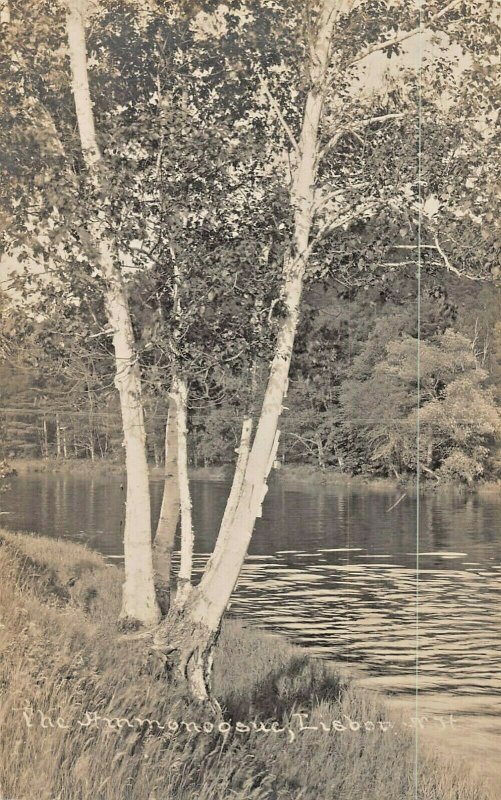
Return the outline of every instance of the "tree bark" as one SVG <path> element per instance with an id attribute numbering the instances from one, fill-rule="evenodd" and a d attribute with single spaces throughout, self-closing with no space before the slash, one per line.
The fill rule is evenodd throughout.
<path id="1" fill-rule="evenodd" d="M 176 531 L 180 513 L 180 505 L 178 471 L 177 411 L 175 399 L 170 393 L 168 415 L 165 431 L 165 447 L 164 480 L 162 503 L 154 541 L 153 556 L 157 596 L 163 613 L 167 612 L 169 604 L 172 562 L 172 556 L 174 549 Z"/>
<path id="2" fill-rule="evenodd" d="M 179 327 L 181 310 L 180 301 L 181 297 L 182 279 L 173 242 L 171 240 L 170 248 L 174 277 L 172 296 L 173 305 L 171 334 L 169 338 L 169 347 L 171 355 L 172 383 L 169 395 L 169 408 L 165 434 L 165 446 L 164 487 L 161 510 L 156 535 L 154 557 L 157 590 L 162 612 L 166 612 L 170 604 L 172 558 L 178 521 L 181 515 L 181 563 L 178 590 L 175 598 L 180 606 L 183 601 L 183 592 L 187 594 L 191 585 L 191 565 L 193 545 L 193 537 L 191 517 L 191 503 L 187 469 L 187 387 L 178 377 L 178 353 L 174 341 L 180 332 Z M 159 306 L 160 320 L 164 318 Z"/>
<path id="3" fill-rule="evenodd" d="M 237 450 L 237 459 L 232 484 L 226 505 L 215 547 L 211 556 L 206 566 L 206 571 L 211 571 L 214 565 L 224 552 L 226 546 L 226 542 L 231 529 L 231 524 L 235 515 L 241 495 L 250 453 L 252 428 L 253 423 L 251 417 L 246 417 L 243 422 L 239 447 Z"/>
<path id="4" fill-rule="evenodd" d="M 186 384 L 180 377 L 174 377 L 172 385 L 172 393 L 177 411 L 177 473 L 181 526 L 180 566 L 178 571 L 176 593 L 173 604 L 177 607 L 183 607 L 190 593 L 192 587 L 191 583 L 194 542 L 194 537 L 192 521 L 192 506 L 188 475 L 187 430 L 187 398 L 188 394 Z"/>
<path id="5" fill-rule="evenodd" d="M 214 647 L 219 633 L 219 624 L 215 630 L 210 630 L 202 621 L 198 623 L 191 619 L 189 609 L 185 610 L 182 604 L 174 603 L 169 611 L 167 631 L 157 633 L 154 643 L 154 650 L 162 657 L 171 676 L 188 684 L 192 697 L 205 703 L 210 696 L 210 680 Z M 206 569 L 211 570 L 210 566 L 224 551 L 237 505 L 241 496 L 242 488 L 249 456 L 252 427 L 252 419 L 246 418 L 243 422 L 237 461 L 232 484 L 215 549 L 210 559 Z M 184 607 L 189 600 L 189 595 L 185 600 Z"/>
<path id="6" fill-rule="evenodd" d="M 232 499 L 232 508 L 225 513 L 225 526 L 200 583 L 191 593 L 183 608 L 171 611 L 157 629 L 153 648 L 163 656 L 167 671 L 172 671 L 185 680 L 192 695 L 203 702 L 210 698 L 210 679 L 213 647 L 217 638 L 222 618 L 244 561 L 256 519 L 260 514 L 267 487 L 267 479 L 278 448 L 278 423 L 287 389 L 289 368 L 298 321 L 304 273 L 308 259 L 310 234 L 313 219 L 318 151 L 318 135 L 327 80 L 332 34 L 339 0 L 323 0 L 318 19 L 316 34 L 310 49 L 310 87 L 306 100 L 298 152 L 292 155 L 293 162 L 291 200 L 294 211 L 293 246 L 283 263 L 283 299 L 286 312 L 281 323 L 259 421 L 237 497 Z"/>
<path id="7" fill-rule="evenodd" d="M 141 395 L 141 383 L 133 330 L 126 289 L 120 269 L 116 262 L 116 248 L 102 221 L 96 212 L 89 220 L 89 227 L 96 249 L 96 257 L 106 285 L 104 298 L 108 323 L 113 332 L 116 371 L 115 384 L 119 393 L 123 427 L 127 477 L 126 513 L 124 531 L 125 576 L 121 617 L 150 625 L 159 621 L 160 612 L 155 596 L 151 536 L 150 500 L 144 419 Z M 72 77 L 72 87 L 83 156 L 96 192 L 103 196 L 101 177 L 102 159 L 97 142 L 88 78 L 84 20 L 86 0 L 68 0 L 67 31 Z"/>

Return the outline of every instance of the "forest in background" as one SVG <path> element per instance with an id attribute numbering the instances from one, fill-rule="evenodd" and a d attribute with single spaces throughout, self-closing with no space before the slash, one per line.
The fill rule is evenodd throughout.
<path id="1" fill-rule="evenodd" d="M 311 465 L 349 475 L 408 477 L 415 474 L 417 361 L 417 301 L 414 274 L 363 290 L 334 282 L 308 287 L 292 365 L 278 458 L 279 463 Z M 498 447 L 501 358 L 501 323 L 499 319 L 499 293 L 490 285 L 442 275 L 439 280 L 429 275 L 422 285 L 420 330 L 421 348 L 421 446 L 424 477 L 465 482 L 499 478 L 501 468 Z M 113 359 L 111 348 L 100 340 L 92 350 L 72 335 L 72 325 L 78 325 L 69 314 L 62 332 L 59 319 L 36 322 L 16 316 L 17 332 L 12 330 L 12 318 L 3 317 L 3 342 L 19 337 L 13 358 L 0 361 L 0 458 L 104 459 L 118 464 L 124 460 L 118 402 L 113 385 Z M 238 380 L 223 376 L 218 386 L 199 386 L 200 399 L 191 399 L 189 461 L 193 467 L 231 465 L 239 439 L 241 409 Z M 168 399 L 146 381 L 145 401 L 149 460 L 157 466 L 163 464 L 165 423 Z M 136 315 L 141 316 L 141 294 L 136 292 Z M 256 382 L 262 395 L 265 380 L 257 373 Z"/>

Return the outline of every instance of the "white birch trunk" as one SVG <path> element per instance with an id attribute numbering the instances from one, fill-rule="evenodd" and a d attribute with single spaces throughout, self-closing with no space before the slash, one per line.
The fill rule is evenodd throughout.
<path id="1" fill-rule="evenodd" d="M 253 422 L 250 417 L 246 417 L 243 421 L 239 446 L 237 450 L 237 458 L 232 485 L 221 524 L 220 531 L 214 552 L 216 554 L 222 538 L 221 534 L 227 530 L 233 518 L 241 493 L 249 458 L 251 443 L 251 438 Z"/>
<path id="2" fill-rule="evenodd" d="M 8 0 L 0 0 L 0 24 L 6 25 L 10 25 L 11 20 L 10 9 L 10 5 Z"/>
<path id="3" fill-rule="evenodd" d="M 172 556 L 174 549 L 175 537 L 180 511 L 178 468 L 177 413 L 177 408 L 175 400 L 171 393 L 169 400 L 169 407 L 165 433 L 164 485 L 161 508 L 154 541 L 153 556 L 157 594 L 163 611 L 167 612 L 170 591 L 172 560 Z"/>
<path id="4" fill-rule="evenodd" d="M 283 401 L 287 390 L 288 375 L 299 314 L 303 279 L 308 256 L 308 250 L 315 198 L 316 164 L 318 153 L 318 135 L 324 98 L 326 73 L 329 63 L 331 41 L 337 3 L 333 0 L 325 0 L 320 14 L 317 36 L 311 52 L 311 85 L 306 101 L 296 166 L 292 177 L 291 198 L 294 209 L 294 247 L 284 263 L 284 300 L 287 312 L 280 329 L 258 426 L 248 463 L 239 502 L 234 514 L 231 534 L 221 555 L 204 575 L 199 588 L 198 604 L 194 611 L 195 617 L 201 619 L 213 630 L 218 626 L 236 582 L 245 557 L 256 519 L 260 512 L 267 489 L 267 480 L 278 444 L 277 429 Z"/>
<path id="5" fill-rule="evenodd" d="M 237 451 L 237 459 L 232 484 L 221 523 L 219 532 L 216 544 L 206 566 L 206 572 L 211 572 L 214 567 L 214 564 L 218 562 L 224 552 L 226 547 L 226 543 L 242 492 L 242 489 L 249 458 L 251 443 L 251 436 L 253 423 L 251 417 L 246 417 L 243 422 L 239 447 Z"/>
<path id="6" fill-rule="evenodd" d="M 120 269 L 116 264 L 113 244 L 97 214 L 88 223 L 97 251 L 98 262 L 106 282 L 105 305 L 109 324 L 112 329 L 116 368 L 115 384 L 119 393 L 124 435 L 127 477 L 126 515 L 124 530 L 125 576 L 121 617 L 137 620 L 145 624 L 154 624 L 159 620 L 160 613 L 155 596 L 151 536 L 150 501 L 144 420 L 141 396 L 141 384 L 127 294 Z M 98 170 L 103 163 L 97 141 L 88 78 L 84 20 L 86 0 L 68 0 L 67 31 L 72 77 L 72 85 L 83 157 L 97 191 L 101 183 Z"/>
<path id="7" fill-rule="evenodd" d="M 192 507 L 188 474 L 187 427 L 187 387 L 185 382 L 176 376 L 173 381 L 172 392 L 175 398 L 177 410 L 177 430 L 178 480 L 180 504 L 181 530 L 180 565 L 177 578 L 177 588 L 174 603 L 178 608 L 184 605 L 192 588 L 191 582 L 194 544 L 194 537 L 192 521 Z"/>
<path id="8" fill-rule="evenodd" d="M 325 467 L 325 460 L 324 449 L 320 433 L 315 436 L 316 447 L 317 445 L 318 460 L 318 464 L 319 468 L 323 470 Z"/>
<path id="9" fill-rule="evenodd" d="M 288 375 L 298 321 L 304 273 L 308 259 L 310 234 L 314 211 L 319 129 L 327 80 L 332 35 L 340 0 L 322 0 L 315 39 L 310 48 L 310 88 L 306 99 L 301 134 L 292 175 L 291 199 L 294 210 L 293 248 L 283 262 L 283 296 L 286 312 L 280 327 L 260 417 L 238 496 L 225 521 L 226 530 L 220 532 L 224 541 L 219 542 L 199 585 L 191 594 L 182 613 L 169 614 L 156 632 L 154 646 L 166 659 L 166 667 L 187 680 L 191 693 L 201 701 L 209 698 L 212 651 L 218 634 L 220 623 L 243 564 L 257 516 L 261 513 L 261 508 L 267 489 L 267 480 L 278 445 L 278 423 L 287 389 Z"/>

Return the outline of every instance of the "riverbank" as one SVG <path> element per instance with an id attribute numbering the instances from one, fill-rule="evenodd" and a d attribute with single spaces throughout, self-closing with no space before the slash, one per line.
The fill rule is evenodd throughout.
<path id="1" fill-rule="evenodd" d="M 306 657 L 300 650 L 231 619 L 225 622 L 215 656 L 214 691 L 223 709 L 224 721 L 214 720 L 164 682 L 156 667 L 145 659 L 144 644 L 119 632 L 116 623 L 120 605 L 121 570 L 86 548 L 64 541 L 0 531 L 0 685 L 3 691 L 0 712 L 0 784 L 2 796 L 25 800 L 165 800 L 300 800 L 380 800 L 415 800 L 415 734 L 368 691 L 356 690 L 327 663 Z M 468 778 L 468 764 L 448 763 L 432 754 L 420 733 L 418 780 L 420 800 L 488 800 L 488 792 Z"/>
<path id="2" fill-rule="evenodd" d="M 332 470 L 322 470 L 311 465 L 292 464 L 283 466 L 272 471 L 272 480 L 285 486 L 308 485 L 331 487 L 340 486 L 366 487 L 374 491 L 399 491 L 415 496 L 417 490 L 415 479 L 398 480 L 390 478 L 372 478 L 361 476 L 351 476 Z M 93 475 L 119 475 L 125 477 L 125 465 L 103 459 L 93 461 L 86 459 L 52 459 L 11 459 L 8 465 L 20 475 L 35 473 L 57 473 L 88 476 Z M 459 483 L 441 482 L 425 478 L 421 483 L 420 490 L 424 492 L 491 493 L 501 491 L 501 481 L 479 482 L 471 487 Z M 232 477 L 232 469 L 229 465 L 190 468 L 189 473 L 191 479 L 198 480 L 230 481 Z M 150 477 L 155 480 L 162 480 L 164 472 L 162 466 L 150 465 Z"/>

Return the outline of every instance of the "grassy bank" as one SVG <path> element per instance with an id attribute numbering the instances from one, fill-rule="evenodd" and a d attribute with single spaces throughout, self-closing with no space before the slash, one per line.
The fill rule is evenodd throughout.
<path id="1" fill-rule="evenodd" d="M 101 459 L 94 461 L 90 459 L 36 458 L 14 458 L 9 460 L 9 464 L 18 474 L 39 473 L 50 473 L 59 472 L 69 474 L 76 474 L 89 475 L 98 473 L 121 474 L 125 474 L 125 465 L 121 463 L 117 463 L 106 459 Z"/>
<path id="2" fill-rule="evenodd" d="M 22 475 L 34 473 L 56 473 L 87 476 L 96 475 L 120 475 L 126 477 L 125 464 L 105 459 L 98 459 L 94 461 L 87 459 L 64 459 L 53 458 L 41 459 L 9 459 L 9 465 L 17 474 Z M 222 480 L 231 476 L 231 468 L 222 466 L 220 467 L 203 467 L 190 469 L 191 476 L 195 478 L 214 480 Z M 157 466 L 150 464 L 150 477 L 158 479 L 163 478 L 164 472 L 163 466 Z"/>
<path id="3" fill-rule="evenodd" d="M 144 644 L 118 631 L 115 623 L 120 603 L 121 571 L 80 545 L 0 531 L 0 692 L 0 795 L 20 800 L 236 800 L 415 800 L 414 737 L 369 693 L 351 688 L 328 664 L 311 659 L 279 638 L 270 638 L 231 619 L 224 625 L 215 660 L 215 691 L 223 709 L 225 723 L 211 719 L 210 713 L 185 700 L 176 688 L 166 684 L 156 665 L 144 658 Z M 422 746 L 418 770 L 419 800 L 486 800 L 487 793 L 468 779 L 466 767 L 443 763 Z M 268 731 L 253 730 L 254 724 L 267 722 Z M 318 730 L 301 730 L 306 724 Z"/>

